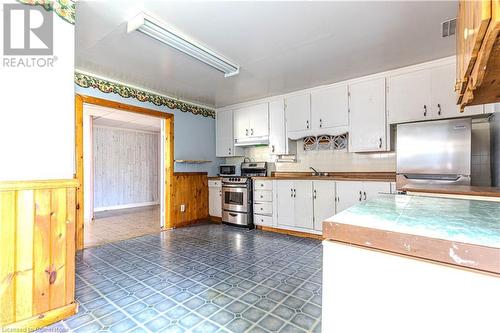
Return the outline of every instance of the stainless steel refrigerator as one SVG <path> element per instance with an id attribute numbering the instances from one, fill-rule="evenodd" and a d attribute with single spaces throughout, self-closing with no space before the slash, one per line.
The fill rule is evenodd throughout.
<path id="1" fill-rule="evenodd" d="M 470 185 L 471 163 L 471 129 L 472 123 L 471 118 L 432 121 L 397 125 L 397 188 L 399 189 L 408 184 L 415 184 Z"/>

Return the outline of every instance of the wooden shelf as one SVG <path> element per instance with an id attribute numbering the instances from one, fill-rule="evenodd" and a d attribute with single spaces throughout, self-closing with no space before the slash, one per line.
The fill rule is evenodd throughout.
<path id="1" fill-rule="evenodd" d="M 175 163 L 193 164 L 201 164 L 206 163 L 210 163 L 213 161 L 207 160 L 174 160 Z"/>

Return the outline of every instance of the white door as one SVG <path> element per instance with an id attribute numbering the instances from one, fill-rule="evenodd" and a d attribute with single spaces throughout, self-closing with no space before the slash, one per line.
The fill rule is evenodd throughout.
<path id="1" fill-rule="evenodd" d="M 284 100 L 278 100 L 269 103 L 269 127 L 270 125 L 269 137 L 270 145 L 269 145 L 271 154 L 287 154 L 287 147 L 286 147 L 288 140 L 286 136 Z"/>
<path id="2" fill-rule="evenodd" d="M 313 229 L 313 200 L 312 196 L 313 192 L 312 187 L 312 181 L 304 180 L 299 180 L 294 182 L 294 196 L 295 202 L 294 206 L 295 226 L 299 228 Z"/>
<path id="3" fill-rule="evenodd" d="M 233 155 L 233 123 L 232 110 L 222 111 L 217 112 L 216 117 L 216 155 L 219 157 L 225 157 Z"/>
<path id="4" fill-rule="evenodd" d="M 349 86 L 350 96 L 350 116 L 349 143 L 349 151 L 354 152 L 385 151 L 387 147 L 386 132 L 387 132 L 386 117 L 385 90 L 385 77 L 377 79 L 356 83 Z"/>
<path id="5" fill-rule="evenodd" d="M 294 195 L 293 197 L 294 181 L 279 180 L 276 181 L 277 201 L 276 208 L 277 206 L 277 224 L 287 226 L 294 226 Z"/>
<path id="6" fill-rule="evenodd" d="M 362 192 L 363 187 L 363 183 L 358 181 L 337 181 L 336 184 L 336 194 L 337 198 L 336 211 L 337 214 L 342 211 L 362 201 L 363 197 Z"/>
<path id="7" fill-rule="evenodd" d="M 305 94 L 303 95 L 293 96 L 286 99 L 285 102 L 286 107 L 285 112 L 288 132 L 299 131 L 304 131 L 310 129 L 310 94 Z"/>
<path id="8" fill-rule="evenodd" d="M 430 108 L 431 100 L 430 75 L 430 70 L 426 69 L 387 78 L 387 107 L 389 123 L 391 124 L 430 119 L 431 117 L 431 112 Z"/>
<path id="9" fill-rule="evenodd" d="M 378 194 L 383 193 L 387 194 L 391 193 L 391 183 L 389 182 L 376 182 L 372 181 L 374 182 L 363 182 L 363 200 L 369 200 L 377 196 Z"/>
<path id="10" fill-rule="evenodd" d="M 234 111 L 233 115 L 234 131 L 234 139 L 244 139 L 250 136 L 250 126 L 249 121 L 251 108 L 242 108 Z"/>
<path id="11" fill-rule="evenodd" d="M 248 108 L 249 128 L 249 136 L 254 137 L 269 136 L 269 103 L 261 103 L 256 105 L 255 105 Z"/>
<path id="12" fill-rule="evenodd" d="M 221 192 L 221 188 L 215 187 L 209 187 L 209 215 L 212 216 L 217 217 L 221 217 L 222 215 L 222 210 L 221 208 L 222 204 L 221 199 L 222 201 Z"/>
<path id="13" fill-rule="evenodd" d="M 318 231 L 322 231 L 322 222 L 335 214 L 335 182 L 331 181 L 313 181 L 313 190 L 314 208 L 314 229 Z"/>
<path id="14" fill-rule="evenodd" d="M 311 114 L 312 128 L 315 129 L 328 128 L 348 125 L 348 86 L 346 85 L 331 87 L 315 91 L 311 93 Z"/>

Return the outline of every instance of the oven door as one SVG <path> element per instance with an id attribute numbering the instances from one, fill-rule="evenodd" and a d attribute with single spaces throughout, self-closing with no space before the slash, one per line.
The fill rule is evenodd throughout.
<path id="1" fill-rule="evenodd" d="M 223 210 L 226 210 L 238 212 L 247 212 L 248 192 L 247 187 L 230 187 L 222 186 L 222 195 L 223 199 L 222 206 Z"/>

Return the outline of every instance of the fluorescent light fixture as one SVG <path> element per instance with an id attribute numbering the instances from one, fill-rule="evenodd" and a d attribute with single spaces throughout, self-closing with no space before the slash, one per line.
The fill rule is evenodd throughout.
<path id="1" fill-rule="evenodd" d="M 127 25 L 127 32 L 129 33 L 136 30 L 145 34 L 198 60 L 224 73 L 224 77 L 228 77 L 239 74 L 239 65 L 233 63 L 224 57 L 193 41 L 184 36 L 167 26 L 162 22 L 144 13 L 140 13 L 130 20 Z"/>

